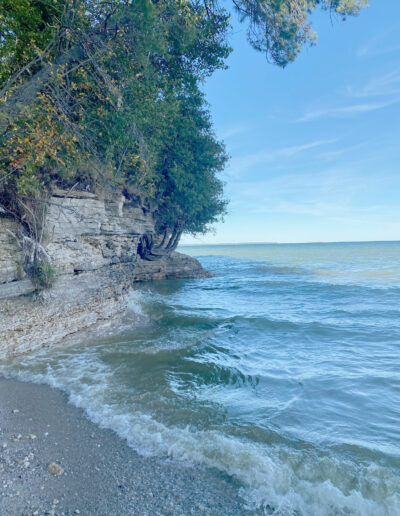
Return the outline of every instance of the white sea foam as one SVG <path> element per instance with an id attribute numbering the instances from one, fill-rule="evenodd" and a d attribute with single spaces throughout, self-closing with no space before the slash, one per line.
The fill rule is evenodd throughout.
<path id="1" fill-rule="evenodd" d="M 133 313 L 138 315 L 145 316 L 145 313 L 143 309 L 143 304 L 146 298 L 146 297 L 143 292 L 142 292 L 138 290 L 132 290 L 129 296 L 128 305 L 128 307 Z"/>
<path id="2" fill-rule="evenodd" d="M 241 493 L 250 508 L 264 506 L 266 513 L 285 515 L 323 516 L 328 515 L 386 516 L 400 514 L 400 479 L 388 469 L 380 466 L 369 467 L 343 462 L 330 456 L 320 460 L 304 451 L 293 451 L 284 446 L 267 446 L 259 443 L 249 442 L 215 431 L 196 431 L 189 428 L 169 427 L 138 411 L 128 411 L 120 404 L 107 402 L 111 393 L 115 395 L 111 369 L 96 358 L 89 348 L 84 354 L 70 355 L 57 363 L 57 371 L 49 364 L 44 372 L 42 367 L 43 359 L 37 359 L 33 356 L 24 358 L 21 362 L 22 368 L 15 366 L 11 370 L 3 368 L 2 372 L 8 372 L 22 380 L 45 383 L 68 392 L 70 402 L 83 409 L 94 422 L 105 428 L 112 429 L 140 454 L 166 456 L 189 463 L 213 467 L 236 477 L 243 485 Z M 355 479 L 359 480 L 352 490 L 348 487 Z"/>
<path id="3" fill-rule="evenodd" d="M 40 351 L 0 367 L 0 371 L 30 381 L 45 383 L 66 391 L 72 403 L 84 409 L 93 421 L 116 432 L 141 454 L 162 456 L 192 464 L 214 467 L 237 478 L 242 484 L 241 492 L 250 507 L 265 507 L 265 512 L 288 516 L 400 516 L 399 437 L 398 428 L 399 388 L 398 379 L 399 361 L 398 346 L 400 331 L 397 287 L 386 292 L 382 288 L 395 285 L 393 279 L 369 278 L 367 283 L 353 278 L 343 289 L 339 280 L 324 271 L 396 270 L 400 245 L 371 245 L 258 246 L 256 250 L 239 248 L 251 261 L 209 257 L 203 264 L 216 272 L 218 276 L 205 282 L 140 287 L 131 297 L 130 308 L 145 323 L 133 330 L 130 322 L 103 330 L 104 339 L 78 337 L 73 346 Z M 265 271 L 252 259 L 258 254 L 266 264 Z"/>

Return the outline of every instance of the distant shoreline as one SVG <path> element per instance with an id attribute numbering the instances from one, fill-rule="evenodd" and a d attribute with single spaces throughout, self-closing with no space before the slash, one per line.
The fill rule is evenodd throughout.
<path id="1" fill-rule="evenodd" d="M 368 244 L 391 243 L 400 243 L 400 240 L 370 240 L 366 241 L 362 240 L 360 241 L 322 241 L 300 242 L 251 242 L 229 243 L 213 243 L 179 244 L 179 248 L 184 247 L 195 247 L 222 246 L 237 246 L 260 245 L 318 245 L 341 244 Z"/>

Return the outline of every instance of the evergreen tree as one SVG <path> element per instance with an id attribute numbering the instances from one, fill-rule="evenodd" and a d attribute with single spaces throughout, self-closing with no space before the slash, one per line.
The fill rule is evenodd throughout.
<path id="1" fill-rule="evenodd" d="M 230 13 L 215 0 L 0 0 L 0 205 L 23 221 L 27 200 L 42 207 L 42 200 L 54 185 L 124 193 L 127 198 L 139 200 L 153 210 L 162 242 L 150 237 L 148 253 L 158 247 L 159 253 L 176 247 L 182 232 L 203 233 L 225 212 L 226 204 L 218 174 L 224 167 L 227 157 L 223 146 L 213 132 L 208 108 L 200 87 L 203 81 L 216 70 L 224 67 L 230 49 L 227 41 Z M 367 0 L 231 0 L 241 20 L 247 23 L 250 43 L 276 64 L 284 66 L 294 59 L 304 44 L 314 43 L 315 38 L 307 17 L 318 6 L 342 17 L 357 14 Z"/>

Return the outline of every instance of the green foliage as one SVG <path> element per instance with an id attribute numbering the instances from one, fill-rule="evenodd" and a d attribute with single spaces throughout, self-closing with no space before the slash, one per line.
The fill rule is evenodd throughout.
<path id="1" fill-rule="evenodd" d="M 54 285 L 55 277 L 55 270 L 48 261 L 44 260 L 36 261 L 28 267 L 26 271 L 37 291 L 39 291 L 50 288 Z"/>
<path id="2" fill-rule="evenodd" d="M 274 63 L 284 67 L 295 59 L 304 45 L 313 45 L 317 39 L 309 21 L 309 15 L 319 7 L 330 12 L 331 16 L 337 15 L 344 19 L 349 15 L 357 15 L 363 7 L 368 6 L 369 0 L 232 0 L 241 20 L 248 23 L 248 40 L 255 49 L 266 54 L 266 57 Z M 217 5 L 213 0 L 208 0 L 212 6 Z"/>
<path id="3" fill-rule="evenodd" d="M 206 102 L 199 86 L 217 69 L 222 69 L 231 50 L 227 41 L 230 19 L 229 12 L 213 0 L 0 0 L 0 89 L 4 94 L 0 101 L 0 204 L 12 203 L 12 196 L 39 198 L 54 185 L 94 190 L 121 191 L 130 199 L 139 199 L 154 210 L 159 231 L 172 234 L 205 232 L 225 212 L 226 206 L 219 174 L 227 160 L 224 147 L 214 135 Z M 357 14 L 368 0 L 232 0 L 241 20 L 248 23 L 250 43 L 276 64 L 284 66 L 294 59 L 304 44 L 312 44 L 315 38 L 308 20 L 310 13 L 319 7 L 343 18 Z"/>
<path id="4" fill-rule="evenodd" d="M 218 178 L 218 174 L 224 167 L 227 160 L 227 156 L 223 145 L 217 141 L 213 133 L 210 118 L 202 95 L 198 90 L 191 92 L 190 96 L 177 100 L 177 113 L 173 120 L 167 121 L 169 130 L 164 139 L 158 146 L 158 168 L 162 174 L 157 184 L 158 207 L 157 212 L 159 231 L 171 231 L 176 227 L 190 233 L 205 233 L 221 214 L 225 212 L 226 202 L 223 198 L 223 184 Z"/>
<path id="5" fill-rule="evenodd" d="M 16 73 L 35 58 L 40 57 L 54 34 L 54 29 L 59 25 L 63 10 L 64 2 L 60 0 L 0 0 L 0 84 L 6 81 L 12 74 Z M 33 66 L 30 73 L 34 73 L 37 67 Z"/>

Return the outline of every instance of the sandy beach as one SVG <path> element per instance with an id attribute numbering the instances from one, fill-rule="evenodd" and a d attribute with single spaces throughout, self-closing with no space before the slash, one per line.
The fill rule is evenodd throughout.
<path id="1" fill-rule="evenodd" d="M 68 403 L 63 393 L 43 385 L 32 384 L 0 378 L 0 514 L 9 516 L 16 515 L 142 515 L 238 515 L 255 514 L 246 510 L 238 494 L 238 487 L 230 477 L 222 478 L 220 473 L 210 470 L 190 468 L 166 459 L 142 457 L 134 451 L 112 431 L 101 429 L 86 418 L 82 411 Z"/>

